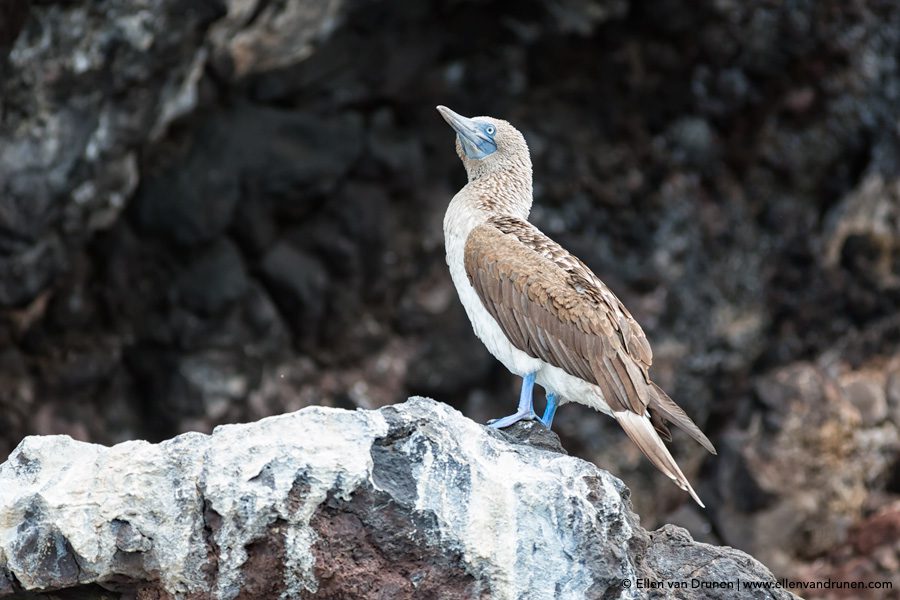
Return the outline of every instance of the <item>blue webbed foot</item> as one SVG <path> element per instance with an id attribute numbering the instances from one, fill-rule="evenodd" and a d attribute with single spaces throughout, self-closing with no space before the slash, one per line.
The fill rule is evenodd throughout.
<path id="1" fill-rule="evenodd" d="M 489 421 L 488 425 L 493 428 L 502 428 L 507 427 L 521 420 L 539 420 L 533 409 L 533 401 L 532 396 L 535 377 L 536 373 L 530 373 L 524 377 L 518 407 L 516 413 L 502 418 Z"/>
<path id="2" fill-rule="evenodd" d="M 494 428 L 504 428 L 522 420 L 538 420 L 539 418 L 533 410 L 529 412 L 520 412 L 501 418 L 488 421 L 488 426 Z"/>
<path id="3" fill-rule="evenodd" d="M 550 430 L 558 405 L 558 400 L 557 395 L 549 391 L 546 395 L 546 407 L 543 415 L 540 421 Z"/>

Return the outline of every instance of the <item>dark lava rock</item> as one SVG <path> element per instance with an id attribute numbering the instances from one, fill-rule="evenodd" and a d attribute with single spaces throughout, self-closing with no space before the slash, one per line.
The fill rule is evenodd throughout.
<path id="1" fill-rule="evenodd" d="M 5 61 L 7 53 L 14 43 L 24 24 L 29 12 L 29 0 L 2 0 L 0 3 L 0 62 Z"/>
<path id="2" fill-rule="evenodd" d="M 207 241 L 223 232 L 230 225 L 238 202 L 267 202 L 278 215 L 301 215 L 308 211 L 312 200 L 334 190 L 338 179 L 349 169 L 362 148 L 362 132 L 359 120 L 351 115 L 335 119 L 323 119 L 301 113 L 248 106 L 243 106 L 216 113 L 207 118 L 190 141 L 186 156 L 180 156 L 176 149 L 156 157 L 161 166 L 158 175 L 146 177 L 132 208 L 139 229 L 189 245 Z"/>
<path id="3" fill-rule="evenodd" d="M 328 283 L 327 272 L 318 260 L 286 243 L 282 242 L 273 247 L 263 258 L 260 265 L 262 275 L 268 286 L 285 319 L 291 326 L 296 337 L 301 341 L 307 343 L 314 341 L 321 326 L 320 322 L 325 313 L 325 306 L 327 301 Z"/>
<path id="4" fill-rule="evenodd" d="M 226 240 L 219 240 L 201 252 L 188 264 L 176 283 L 179 299 L 186 307 L 202 314 L 210 315 L 218 313 L 241 298 L 248 291 L 248 282 L 241 255 L 234 245 Z"/>
<path id="5" fill-rule="evenodd" d="M 0 457 L 30 433 L 62 433 L 105 444 L 139 436 L 156 440 L 316 404 L 371 408 L 425 390 L 482 418 L 507 414 L 515 402 L 514 378 L 485 353 L 462 314 L 444 263 L 441 221 L 447 202 L 466 180 L 436 104 L 507 119 L 525 132 L 535 164 L 534 222 L 585 261 L 633 311 L 654 346 L 653 376 L 709 434 L 722 452 L 714 459 L 676 433 L 674 453 L 711 508 L 691 513 L 681 492 L 653 470 L 611 421 L 573 403 L 561 408 L 555 426 L 570 453 L 609 467 L 627 481 L 645 525 L 684 515 L 698 537 L 749 549 L 786 577 L 806 577 L 809 565 L 861 561 L 860 573 L 882 573 L 891 563 L 882 545 L 855 546 L 854 533 L 897 499 L 898 376 L 900 281 L 900 137 L 896 130 L 900 85 L 900 4 L 878 0 L 654 2 L 620 0 L 231 2 L 186 0 L 23 2 L 0 1 L 0 344 Z M 278 534 L 250 551 L 254 570 L 283 550 Z M 258 581 L 258 594 L 277 593 Z"/>

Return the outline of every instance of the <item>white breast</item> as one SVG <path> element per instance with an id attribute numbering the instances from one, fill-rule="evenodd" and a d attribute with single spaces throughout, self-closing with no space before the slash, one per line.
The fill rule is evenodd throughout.
<path id="1" fill-rule="evenodd" d="M 458 193 L 451 202 L 444 220 L 444 230 L 447 262 L 455 287 L 476 335 L 485 345 L 490 353 L 514 374 L 521 376 L 537 371 L 544 365 L 543 361 L 529 356 L 512 345 L 494 318 L 489 314 L 468 279 L 464 264 L 465 243 L 471 230 L 486 221 L 489 215 L 485 211 L 466 205 Z"/>

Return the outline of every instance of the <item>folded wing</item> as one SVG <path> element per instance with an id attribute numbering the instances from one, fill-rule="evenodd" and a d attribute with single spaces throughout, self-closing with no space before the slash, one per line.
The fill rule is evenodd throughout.
<path id="1" fill-rule="evenodd" d="M 484 305 L 514 346 L 534 357 L 598 386 L 617 419 L 623 422 L 618 413 L 629 413 L 650 419 L 647 428 L 628 417 L 624 429 L 655 465 L 687 490 L 687 483 L 654 430 L 670 440 L 664 419 L 680 427 L 711 452 L 716 452 L 708 439 L 690 419 L 648 376 L 653 354 L 644 332 L 614 293 L 579 260 L 525 220 L 501 215 L 475 228 L 468 237 L 465 248 L 465 268 L 471 283 Z M 648 430 L 655 439 L 648 439 Z"/>

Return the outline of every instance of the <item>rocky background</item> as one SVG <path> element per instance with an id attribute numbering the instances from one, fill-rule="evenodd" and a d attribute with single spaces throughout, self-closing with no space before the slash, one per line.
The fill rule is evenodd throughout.
<path id="1" fill-rule="evenodd" d="M 783 578 L 887 580 L 900 587 L 900 5 L 885 0 L 820 1 L 424 0 L 122 0 L 0 1 L 0 461 L 28 434 L 60 433 L 105 444 L 136 438 L 158 441 L 176 434 L 298 409 L 311 404 L 374 408 L 417 394 L 431 395 L 482 421 L 511 411 L 518 383 L 481 348 L 455 296 L 443 258 L 441 219 L 449 199 L 465 180 L 449 130 L 433 106 L 507 118 L 523 130 L 532 148 L 536 177 L 534 222 L 586 261 L 629 305 L 654 344 L 654 376 L 709 434 L 720 451 L 717 458 L 678 436 L 675 454 L 710 509 L 700 512 L 644 459 L 610 420 L 573 404 L 563 407 L 555 425 L 566 449 L 623 477 L 646 527 L 670 521 L 687 527 L 698 539 L 745 549 Z"/>

